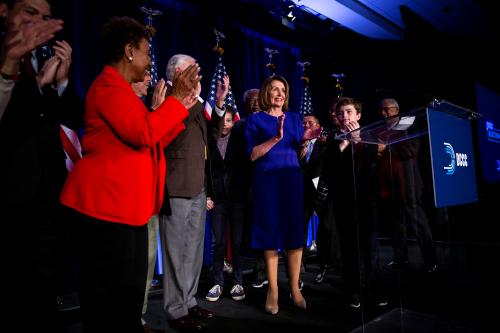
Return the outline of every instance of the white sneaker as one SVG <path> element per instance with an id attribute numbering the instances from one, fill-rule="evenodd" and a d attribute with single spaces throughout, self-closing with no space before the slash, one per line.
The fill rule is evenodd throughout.
<path id="1" fill-rule="evenodd" d="M 236 301 L 240 301 L 244 299 L 245 297 L 245 293 L 244 288 L 239 284 L 235 284 L 237 285 L 234 285 L 230 292 L 232 299 Z"/>
<path id="2" fill-rule="evenodd" d="M 222 288 L 220 285 L 216 284 L 210 289 L 206 296 L 206 300 L 214 302 L 217 301 L 220 297 L 222 293 Z"/>

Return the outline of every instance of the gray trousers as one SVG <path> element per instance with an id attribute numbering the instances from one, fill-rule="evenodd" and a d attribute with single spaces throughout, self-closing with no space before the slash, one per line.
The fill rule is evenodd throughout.
<path id="1" fill-rule="evenodd" d="M 188 315 L 188 309 L 197 305 L 196 296 L 203 260 L 203 256 L 206 210 L 206 194 L 204 189 L 198 196 L 191 198 L 184 198 L 174 197 L 169 199 L 172 212 L 170 216 L 160 215 L 160 229 L 163 258 L 164 274 L 163 278 L 164 308 L 168 320 L 173 320 Z"/>
<path id="2" fill-rule="evenodd" d="M 145 294 L 142 312 L 143 316 L 147 312 L 148 298 L 149 291 L 151 287 L 152 282 L 155 270 L 156 261 L 157 253 L 158 240 L 159 224 L 159 219 L 158 215 L 153 215 L 149 220 L 147 225 L 148 231 L 148 268 L 146 284 Z"/>

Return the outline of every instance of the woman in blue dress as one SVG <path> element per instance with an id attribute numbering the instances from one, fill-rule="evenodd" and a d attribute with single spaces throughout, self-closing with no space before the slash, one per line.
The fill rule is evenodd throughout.
<path id="1" fill-rule="evenodd" d="M 251 244 L 253 248 L 264 250 L 267 278 L 269 282 L 265 310 L 273 315 L 278 312 L 278 249 L 287 250 L 289 284 L 294 305 L 302 309 L 306 309 L 306 302 L 299 289 L 299 276 L 304 238 L 303 207 L 303 181 L 297 153 L 302 142 L 303 132 L 302 121 L 298 113 L 285 113 L 288 107 L 289 85 L 283 77 L 276 75 L 265 79 L 259 92 L 259 102 L 264 111 L 255 113 L 248 118 L 246 128 L 246 135 L 250 157 L 254 161 L 253 202 L 253 223 L 251 237 Z"/>

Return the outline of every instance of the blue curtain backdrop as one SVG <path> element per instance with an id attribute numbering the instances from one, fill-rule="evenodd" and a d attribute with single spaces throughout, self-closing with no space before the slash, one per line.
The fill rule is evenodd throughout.
<path id="1" fill-rule="evenodd" d="M 223 32 L 227 36 L 221 43 L 225 51 L 224 60 L 230 77 L 234 95 L 239 108 L 243 111 L 242 96 L 245 90 L 252 88 L 259 88 L 261 82 L 268 74 L 267 64 L 269 59 L 264 49 L 269 48 L 280 51 L 273 58 L 277 73 L 285 77 L 290 82 L 290 111 L 298 112 L 301 92 L 300 73 L 296 63 L 302 59 L 300 49 L 288 43 L 266 35 L 242 25 L 230 16 L 217 16 L 206 13 L 203 7 L 181 2 L 163 0 L 154 2 L 154 7 L 162 11 L 163 15 L 155 18 L 157 46 L 156 46 L 159 77 L 163 77 L 167 61 L 173 54 L 180 53 L 189 54 L 196 58 L 202 67 L 203 87 L 202 97 L 205 97 L 209 82 L 215 68 L 216 55 L 212 50 L 215 44 L 214 27 Z M 113 16 L 130 16 L 144 23 L 145 16 L 139 9 L 145 2 L 137 0 L 133 1 L 56 0 L 52 1 L 53 16 L 65 20 L 64 31 L 57 37 L 67 39 L 73 47 L 73 76 L 78 95 L 83 99 L 91 83 L 103 68 L 100 56 L 99 33 L 102 25 Z"/>

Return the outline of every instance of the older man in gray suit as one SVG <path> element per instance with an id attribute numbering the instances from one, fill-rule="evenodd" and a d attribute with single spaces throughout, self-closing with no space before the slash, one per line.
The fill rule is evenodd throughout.
<path id="1" fill-rule="evenodd" d="M 167 190 L 169 195 L 163 205 L 169 204 L 171 212 L 160 215 L 160 228 L 162 244 L 164 255 L 164 308 L 170 326 L 179 331 L 190 331 L 202 329 L 199 319 L 211 318 L 214 314 L 199 307 L 195 298 L 202 266 L 206 210 L 205 173 L 205 167 L 208 156 L 207 149 L 207 137 L 211 135 L 217 138 L 221 135 L 223 125 L 224 107 L 224 101 L 229 89 L 229 81 L 226 76 L 218 85 L 216 95 L 217 99 L 215 109 L 209 122 L 203 111 L 203 106 L 200 101 L 189 110 L 190 116 L 184 121 L 186 128 L 165 150 L 167 165 Z M 176 71 L 182 70 L 190 65 L 195 63 L 195 59 L 189 56 L 178 54 L 170 58 L 167 67 L 167 79 L 171 80 Z"/>

